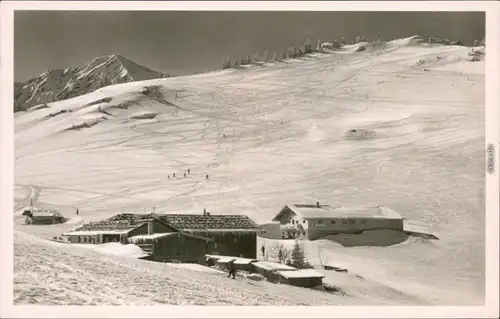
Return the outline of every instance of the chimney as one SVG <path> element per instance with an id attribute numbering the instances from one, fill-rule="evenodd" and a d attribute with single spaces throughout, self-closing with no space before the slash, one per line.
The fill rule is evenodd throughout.
<path id="1" fill-rule="evenodd" d="M 148 235 L 152 235 L 153 233 L 153 221 L 149 220 L 151 221 L 148 221 L 147 228 L 147 233 Z"/>
<path id="2" fill-rule="evenodd" d="M 203 216 L 206 216 L 207 215 L 206 208 L 204 208 L 203 212 Z"/>
<path id="3" fill-rule="evenodd" d="M 320 208 L 320 204 L 319 201 L 316 203 L 318 208 Z"/>

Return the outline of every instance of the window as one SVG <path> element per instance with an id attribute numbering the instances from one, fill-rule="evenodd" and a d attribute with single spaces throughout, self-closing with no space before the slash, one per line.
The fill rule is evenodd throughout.
<path id="1" fill-rule="evenodd" d="M 331 224 L 336 224 L 336 221 L 335 220 L 331 220 Z"/>
<path id="2" fill-rule="evenodd" d="M 322 224 L 322 220 L 318 220 L 317 224 L 318 222 L 318 224 Z"/>
<path id="3" fill-rule="evenodd" d="M 350 225 L 351 224 L 355 224 L 355 221 L 353 220 L 349 220 Z"/>
<path id="4" fill-rule="evenodd" d="M 306 223 L 306 220 L 303 220 L 303 223 Z"/>
<path id="5" fill-rule="evenodd" d="M 348 224 L 347 220 L 342 220 L 342 224 Z"/>
<path id="6" fill-rule="evenodd" d="M 293 225 L 295 221 L 292 219 L 292 225 Z"/>

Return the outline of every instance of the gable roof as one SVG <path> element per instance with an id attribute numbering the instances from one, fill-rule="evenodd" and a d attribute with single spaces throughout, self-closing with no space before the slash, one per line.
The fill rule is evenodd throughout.
<path id="1" fill-rule="evenodd" d="M 32 207 L 31 211 L 33 215 L 33 217 L 37 218 L 50 217 L 63 217 L 57 210 L 49 209 L 42 208 Z"/>
<path id="2" fill-rule="evenodd" d="M 185 231 L 244 231 L 255 232 L 262 231 L 256 223 L 248 217 L 243 215 L 217 215 L 209 214 L 211 215 L 193 214 L 163 214 L 158 215 L 158 219 L 175 228 Z"/>
<path id="3" fill-rule="evenodd" d="M 73 234 L 85 232 L 97 232 L 101 233 L 105 232 L 116 233 L 126 233 L 143 225 L 150 221 L 156 221 L 176 230 L 175 228 L 167 224 L 160 220 L 153 214 L 143 214 L 121 213 L 104 220 L 96 222 L 91 222 L 87 223 L 76 229 L 70 232 L 67 232 L 67 234 Z"/>
<path id="4" fill-rule="evenodd" d="M 378 218 L 401 219 L 401 216 L 396 211 L 384 206 L 356 206 L 346 207 L 342 206 L 318 205 L 289 204 L 284 206 L 284 208 L 274 217 L 273 221 L 277 221 L 284 214 L 290 211 L 305 219 L 334 218 Z"/>

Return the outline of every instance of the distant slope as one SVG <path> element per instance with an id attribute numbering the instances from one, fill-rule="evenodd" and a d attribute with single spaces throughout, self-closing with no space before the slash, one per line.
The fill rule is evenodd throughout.
<path id="1" fill-rule="evenodd" d="M 58 101 L 82 95 L 91 92 L 108 85 L 168 77 L 169 75 L 155 71 L 134 62 L 120 55 L 110 55 L 96 58 L 90 62 L 73 68 L 50 70 L 26 82 L 14 84 L 14 112 L 25 110 L 36 105 Z"/>

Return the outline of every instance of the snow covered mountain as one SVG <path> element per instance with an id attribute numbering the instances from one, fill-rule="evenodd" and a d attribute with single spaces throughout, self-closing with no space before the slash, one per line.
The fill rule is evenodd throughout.
<path id="1" fill-rule="evenodd" d="M 169 77 L 169 75 L 152 70 L 144 66 L 138 64 L 120 55 L 111 55 L 96 58 L 92 61 L 73 68 L 50 70 L 24 83 L 15 83 L 14 92 L 14 108 L 15 112 L 27 109 L 36 105 L 62 100 L 82 95 L 96 90 L 109 85 L 137 81 Z"/>

